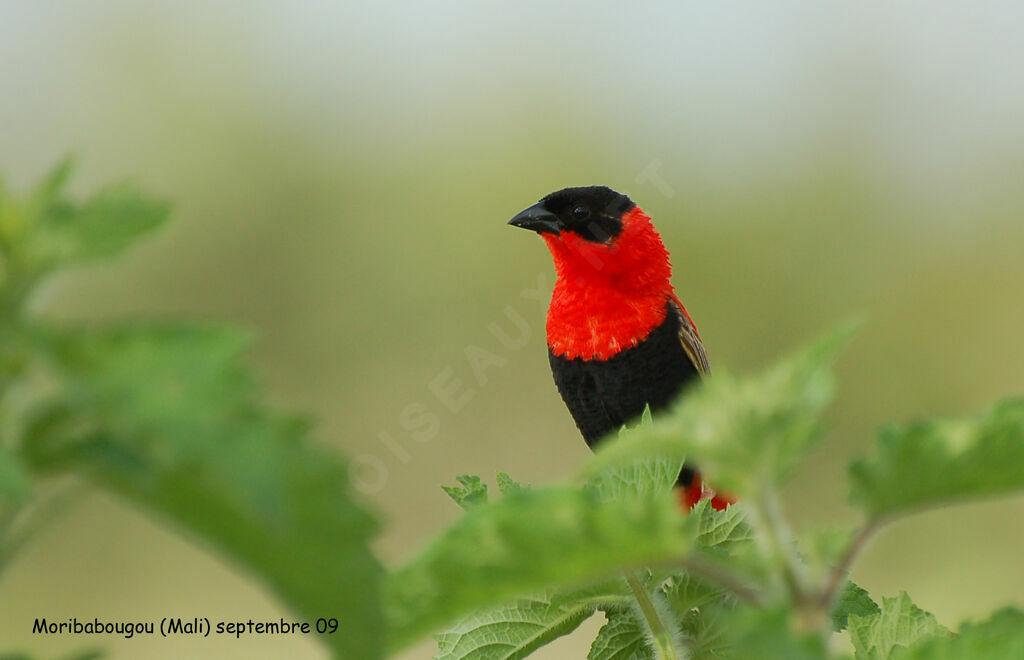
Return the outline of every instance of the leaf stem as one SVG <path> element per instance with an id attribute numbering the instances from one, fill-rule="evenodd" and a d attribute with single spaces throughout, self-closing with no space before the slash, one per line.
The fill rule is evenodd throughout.
<path id="1" fill-rule="evenodd" d="M 633 572 L 627 572 L 624 577 L 635 599 L 650 632 L 656 656 L 660 660 L 682 660 L 684 656 L 677 650 L 671 632 L 659 615 L 655 605 L 647 591 Z"/>
<path id="2" fill-rule="evenodd" d="M 741 601 L 753 605 L 762 603 L 762 595 L 756 587 L 744 581 L 743 577 L 731 571 L 725 566 L 718 562 L 695 555 L 691 555 L 682 562 L 682 568 L 692 574 L 717 585 L 725 589 L 734 595 Z"/>
<path id="3" fill-rule="evenodd" d="M 874 534 L 887 520 L 883 517 L 877 517 L 867 521 L 851 539 L 840 560 L 830 573 L 821 594 L 821 601 L 823 605 L 828 606 L 832 603 L 844 578 L 848 573 L 853 562 L 863 550 L 867 543 Z"/>

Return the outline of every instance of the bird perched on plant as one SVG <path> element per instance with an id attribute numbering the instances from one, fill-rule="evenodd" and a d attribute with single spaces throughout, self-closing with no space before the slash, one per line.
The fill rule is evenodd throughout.
<path id="1" fill-rule="evenodd" d="M 567 188 L 550 194 L 512 218 L 508 224 L 537 232 L 545 241 L 553 257 L 557 278 L 548 312 L 546 331 L 549 359 L 556 386 L 589 447 L 641 414 L 647 405 L 655 412 L 669 405 L 687 384 L 710 372 L 707 355 L 695 325 L 670 283 L 671 269 L 669 254 L 648 215 L 626 196 L 603 186 Z M 712 506 L 721 510 L 731 501 L 708 490 L 696 469 L 686 464 L 678 477 L 680 503 L 688 508 L 704 497 L 712 497 Z"/>

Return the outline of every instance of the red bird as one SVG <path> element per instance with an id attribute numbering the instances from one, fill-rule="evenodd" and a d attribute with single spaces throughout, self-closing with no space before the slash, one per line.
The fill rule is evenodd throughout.
<path id="1" fill-rule="evenodd" d="M 514 217 L 508 224 L 540 233 L 553 256 L 557 277 L 547 318 L 547 346 L 555 384 L 589 447 L 642 414 L 647 404 L 655 412 L 668 406 L 688 383 L 711 371 L 697 328 L 672 288 L 670 256 L 648 215 L 629 198 L 604 186 L 568 188 L 552 193 Z M 732 501 L 706 488 L 695 468 L 685 465 L 678 478 L 680 504 L 688 509 L 702 497 L 712 497 L 712 507 L 721 510 Z"/>

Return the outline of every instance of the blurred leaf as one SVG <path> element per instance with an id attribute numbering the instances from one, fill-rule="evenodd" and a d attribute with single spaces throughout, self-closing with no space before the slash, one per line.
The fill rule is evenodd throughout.
<path id="1" fill-rule="evenodd" d="M 618 474 L 636 474 L 639 466 L 663 464 L 655 475 L 661 485 L 663 465 L 680 465 L 690 455 L 717 487 L 739 494 L 750 493 L 767 483 L 776 483 L 786 478 L 819 438 L 819 415 L 833 395 L 833 381 L 827 365 L 852 334 L 853 325 L 840 330 L 756 376 L 741 379 L 719 371 L 689 391 L 670 414 L 660 416 L 649 426 L 642 426 L 605 442 L 584 468 L 584 475 L 594 480 L 610 479 L 625 482 Z"/>
<path id="2" fill-rule="evenodd" d="M 58 199 L 71 173 L 73 164 L 71 159 L 65 159 L 51 170 L 24 199 L 8 198 L 4 193 L 2 182 L 0 182 L 0 244 L 9 257 L 13 257 L 23 237 L 36 223 L 38 217 L 45 213 L 49 208 L 59 203 Z"/>
<path id="3" fill-rule="evenodd" d="M 161 225 L 168 217 L 169 207 L 166 203 L 155 201 L 128 185 L 119 185 L 102 191 L 81 205 L 77 205 L 58 195 L 69 173 L 69 165 L 60 167 L 38 187 L 32 198 L 33 216 L 21 239 L 23 243 L 14 247 L 24 262 L 39 270 L 80 261 L 112 256 L 123 250 L 144 234 Z"/>
<path id="4" fill-rule="evenodd" d="M 59 656 L 59 660 L 98 660 L 104 657 L 104 652 L 97 650 L 90 650 L 88 651 L 77 651 L 67 655 Z M 27 653 L 0 653 L 0 660 L 33 660 L 34 656 Z"/>
<path id="5" fill-rule="evenodd" d="M 625 568 L 681 560 L 692 546 L 696 532 L 694 523 L 680 514 L 673 499 L 600 501 L 593 493 L 570 488 L 547 488 L 511 493 L 500 499 L 474 507 L 443 533 L 424 552 L 390 576 L 385 589 L 385 601 L 393 635 L 393 646 L 402 646 L 443 623 L 478 608 L 487 607 L 532 590 L 565 587 L 619 574 Z"/>
<path id="6" fill-rule="evenodd" d="M 74 169 L 74 158 L 66 157 L 53 168 L 36 186 L 28 198 L 28 204 L 33 214 L 37 214 L 48 206 L 59 199 Z"/>
<path id="7" fill-rule="evenodd" d="M 936 621 L 933 615 L 917 607 L 905 592 L 901 592 L 899 596 L 894 598 L 884 598 L 880 612 L 867 615 L 850 614 L 848 618 L 848 629 L 858 660 L 888 660 L 898 646 L 909 647 L 920 640 L 935 636 L 948 634 L 947 630 Z"/>
<path id="8" fill-rule="evenodd" d="M 497 485 L 501 494 L 507 494 L 524 490 L 529 489 L 529 487 L 519 483 L 514 480 L 505 472 L 498 472 L 496 476 Z"/>
<path id="9" fill-rule="evenodd" d="M 851 499 L 875 517 L 982 496 L 1001 494 L 1024 489 L 1024 411 L 1024 400 L 1011 400 L 999 404 L 988 413 L 972 419 L 924 421 L 902 426 L 894 425 L 881 430 L 874 457 L 857 460 L 850 469 L 852 484 Z"/>
<path id="10" fill-rule="evenodd" d="M 727 618 L 724 625 L 734 642 L 729 657 L 740 658 L 756 658 L 760 660 L 823 660 L 828 657 L 825 640 L 821 635 L 812 633 L 799 633 L 794 631 L 790 618 L 790 612 L 784 609 L 759 609 L 743 608 Z"/>
<path id="11" fill-rule="evenodd" d="M 853 532 L 849 527 L 827 527 L 823 528 L 805 530 L 801 536 L 798 545 L 801 551 L 801 556 L 805 563 L 819 576 L 830 573 L 841 560 L 852 540 Z"/>
<path id="12" fill-rule="evenodd" d="M 901 660 L 1004 660 L 1014 658 L 1024 658 L 1024 612 L 1014 608 L 1006 608 L 997 612 L 986 622 L 964 624 L 958 634 L 947 637 L 938 637 L 920 642 L 909 649 L 897 648 L 891 657 Z"/>
<path id="13" fill-rule="evenodd" d="M 438 660 L 513 660 L 525 657 L 537 649 L 574 630 L 595 612 L 595 602 L 582 599 L 577 592 L 563 593 L 553 595 L 521 598 L 511 604 L 477 612 L 462 619 L 449 629 L 435 636 L 439 647 Z"/>
<path id="14" fill-rule="evenodd" d="M 479 476 L 471 475 L 461 475 L 456 477 L 457 481 L 462 484 L 462 487 L 450 486 L 441 486 L 442 490 L 461 507 L 467 510 L 476 505 L 488 502 L 487 487 L 481 480 Z"/>
<path id="15" fill-rule="evenodd" d="M 18 501 L 23 499 L 29 490 L 31 480 L 26 468 L 18 457 L 0 448 L 0 498 Z"/>
<path id="16" fill-rule="evenodd" d="M 655 660 L 655 656 L 647 642 L 644 629 L 630 610 L 607 612 L 607 620 L 592 643 L 587 660 Z"/>
<path id="17" fill-rule="evenodd" d="M 832 613 L 833 629 L 838 632 L 847 628 L 849 615 L 866 616 L 881 612 L 880 608 L 871 598 L 867 591 L 851 581 L 847 580 L 839 592 L 833 605 Z"/>
<path id="18" fill-rule="evenodd" d="M 24 452 L 38 470 L 82 470 L 97 482 L 177 522 L 269 582 L 283 600 L 305 618 L 336 617 L 345 623 L 345 635 L 321 636 L 342 658 L 380 658 L 384 629 L 377 595 L 381 569 L 366 545 L 377 527 L 372 517 L 353 501 L 348 491 L 349 472 L 337 457 L 310 444 L 302 421 L 266 413 L 257 404 L 255 387 L 239 356 L 246 342 L 237 332 L 199 327 L 129 327 L 110 331 L 38 332 L 38 340 L 62 386 L 47 406 L 37 406 L 26 425 Z"/>
<path id="19" fill-rule="evenodd" d="M 90 650 L 88 651 L 75 652 L 62 658 L 61 660 L 98 660 L 101 658 L 105 657 L 105 652 L 98 650 Z"/>
<path id="20" fill-rule="evenodd" d="M 64 243 L 62 259 L 68 261 L 111 256 L 122 250 L 143 234 L 157 227 L 165 221 L 169 213 L 169 206 L 165 203 L 153 201 L 129 186 L 124 185 L 106 189 L 88 201 L 74 215 L 54 214 L 45 218 L 48 222 L 42 228 L 49 236 L 55 247 Z"/>

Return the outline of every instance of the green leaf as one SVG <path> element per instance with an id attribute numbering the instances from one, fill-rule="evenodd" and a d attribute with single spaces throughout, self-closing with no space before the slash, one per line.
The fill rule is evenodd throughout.
<path id="1" fill-rule="evenodd" d="M 881 612 L 880 608 L 871 598 L 867 591 L 851 581 L 847 580 L 841 589 L 832 608 L 833 629 L 838 632 L 847 628 L 849 615 L 867 616 Z"/>
<path id="2" fill-rule="evenodd" d="M 528 489 L 529 487 L 513 480 L 506 472 L 498 472 L 496 476 L 497 485 L 500 493 L 507 494 Z"/>
<path id="3" fill-rule="evenodd" d="M 664 455 L 650 454 L 638 455 L 632 460 L 624 460 L 610 465 L 606 468 L 593 474 L 587 481 L 586 487 L 593 490 L 603 499 L 613 499 L 625 497 L 656 497 L 673 490 L 683 463 L 683 457 L 670 453 Z M 618 433 L 619 441 L 628 442 L 632 434 L 650 432 L 653 427 L 653 420 L 649 405 L 645 407 L 639 422 L 632 428 L 623 426 Z"/>
<path id="4" fill-rule="evenodd" d="M 58 193 L 68 170 L 59 170 L 37 190 L 36 201 L 39 206 L 37 214 L 24 236 L 24 245 L 17 248 L 23 255 L 23 260 L 38 270 L 75 262 L 112 256 L 120 252 L 143 235 L 161 225 L 169 215 L 169 205 L 163 202 L 155 201 L 127 185 L 114 186 L 102 191 L 80 206 L 60 197 Z"/>
<path id="5" fill-rule="evenodd" d="M 525 657 L 542 646 L 574 630 L 595 612 L 595 603 L 581 598 L 577 592 L 552 594 L 519 599 L 513 603 L 477 612 L 462 619 L 449 629 L 435 636 L 440 650 L 435 660 L 513 660 Z"/>
<path id="6" fill-rule="evenodd" d="M 920 642 L 909 649 L 898 648 L 892 657 L 901 660 L 1004 660 L 1014 658 L 1024 658 L 1024 612 L 1014 608 L 1006 608 L 997 612 L 987 621 L 975 624 L 964 624 L 958 634 L 947 637 L 942 636 Z"/>
<path id="7" fill-rule="evenodd" d="M 209 328 L 139 326 L 107 331 L 38 332 L 37 341 L 59 386 L 46 402 L 33 408 L 24 428 L 24 452 L 37 471 L 81 470 L 99 484 L 177 523 L 264 580 L 303 618 L 335 617 L 344 623 L 346 634 L 320 636 L 341 658 L 380 658 L 384 633 L 378 593 L 381 569 L 366 545 L 377 529 L 373 518 L 353 501 L 348 489 L 349 471 L 338 457 L 310 443 L 304 422 L 266 412 L 258 406 L 256 388 L 240 358 L 246 340 L 236 332 Z"/>
<path id="8" fill-rule="evenodd" d="M 848 629 L 858 660 L 888 660 L 896 647 L 911 647 L 915 642 L 937 636 L 949 634 L 947 630 L 937 622 L 933 615 L 917 607 L 910 599 L 904 591 L 896 598 L 884 598 L 879 612 L 867 615 L 850 614 L 848 618 Z"/>
<path id="9" fill-rule="evenodd" d="M 740 658 L 755 658 L 759 660 L 824 660 L 828 657 L 825 640 L 821 635 L 813 633 L 799 633 L 794 630 L 789 611 L 782 609 L 759 609 L 743 608 L 730 615 L 723 625 L 727 628 L 734 643 L 729 657 Z"/>
<path id="10" fill-rule="evenodd" d="M 5 500 L 22 501 L 30 488 L 31 480 L 27 470 L 20 458 L 0 448 L 0 501 Z"/>
<path id="11" fill-rule="evenodd" d="M 728 634 L 727 617 L 736 606 L 736 599 L 723 589 L 696 578 L 686 572 L 670 578 L 663 586 L 662 591 L 668 604 L 677 615 L 684 638 L 684 644 L 689 648 L 691 660 L 722 657 L 730 649 L 732 642 Z"/>
<path id="12" fill-rule="evenodd" d="M 740 504 L 732 505 L 723 510 L 719 511 L 711 507 L 709 499 L 705 498 L 699 501 L 690 511 L 690 515 L 699 521 L 698 541 L 702 546 L 717 548 L 724 551 L 728 554 L 749 546 L 753 540 L 753 533 L 746 521 L 746 515 L 744 507 Z"/>
<path id="13" fill-rule="evenodd" d="M 848 527 L 830 527 L 807 529 L 801 534 L 798 545 L 802 558 L 814 575 L 823 576 L 832 572 L 835 566 L 843 560 L 843 555 L 847 552 L 853 537 L 853 531 Z"/>
<path id="14" fill-rule="evenodd" d="M 57 164 L 36 186 L 29 197 L 28 204 L 34 214 L 39 212 L 51 204 L 59 200 L 74 169 L 74 158 L 66 157 Z"/>
<path id="15" fill-rule="evenodd" d="M 702 499 L 691 509 L 690 514 L 698 523 L 699 528 L 697 554 L 691 559 L 707 570 L 722 573 L 736 581 L 749 593 L 758 593 L 771 582 L 777 567 L 767 559 L 759 545 L 754 542 L 754 531 L 746 521 L 747 509 L 742 501 L 719 512 L 712 507 L 709 499 Z"/>
<path id="16" fill-rule="evenodd" d="M 848 326 L 756 376 L 739 378 L 720 371 L 689 391 L 671 413 L 659 416 L 650 426 L 642 426 L 605 442 L 594 457 L 584 466 L 583 476 L 595 480 L 620 472 L 633 473 L 646 461 L 664 461 L 671 465 L 679 465 L 690 455 L 717 488 L 742 495 L 784 480 L 819 439 L 819 416 L 833 394 L 833 380 L 827 365 L 850 336 L 852 328 Z"/>
<path id="17" fill-rule="evenodd" d="M 655 660 L 655 656 L 646 639 L 644 628 L 637 620 L 630 610 L 607 612 L 607 622 L 599 631 L 598 635 L 592 643 L 587 660 Z"/>
<path id="18" fill-rule="evenodd" d="M 487 487 L 481 480 L 479 476 L 471 475 L 461 475 L 456 477 L 463 487 L 451 486 L 441 486 L 442 490 L 447 494 L 461 507 L 467 510 L 474 506 L 487 502 L 488 498 Z"/>
<path id="19" fill-rule="evenodd" d="M 1003 494 L 1024 489 L 1024 400 L 1011 400 L 999 404 L 986 414 L 970 419 L 925 421 L 901 426 L 891 426 L 881 430 L 874 457 L 856 461 L 849 470 L 852 483 L 851 499 L 875 517 L 972 498 Z"/>
<path id="20" fill-rule="evenodd" d="M 681 516 L 673 498 L 600 501 L 593 493 L 573 488 L 548 488 L 517 492 L 471 509 L 416 558 L 392 574 L 386 584 L 385 601 L 393 635 L 393 646 L 398 647 L 456 617 L 538 589 L 566 587 L 620 574 L 624 569 L 681 560 L 694 544 L 695 526 L 687 517 Z"/>
<path id="21" fill-rule="evenodd" d="M 621 461 L 598 473 L 587 482 L 586 487 L 594 491 L 601 499 L 606 500 L 628 497 L 653 497 L 662 496 L 673 489 L 682 466 L 682 459 L 670 457 L 646 455 L 637 457 L 631 461 Z"/>

